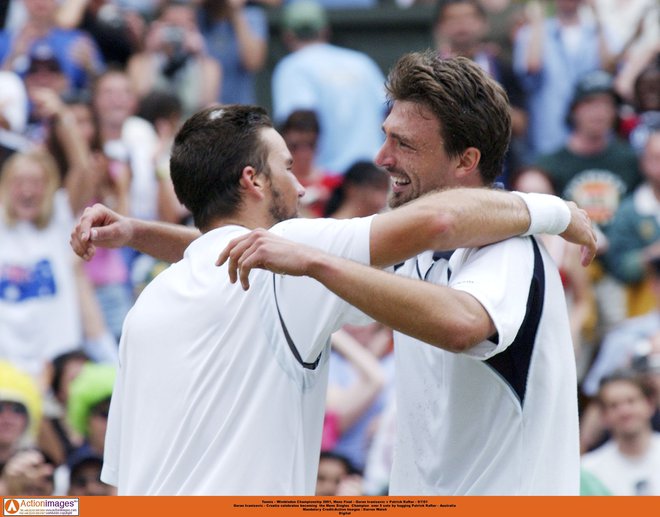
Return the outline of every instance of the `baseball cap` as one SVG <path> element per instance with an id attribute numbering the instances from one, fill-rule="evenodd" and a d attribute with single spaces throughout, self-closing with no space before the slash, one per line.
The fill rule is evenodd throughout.
<path id="1" fill-rule="evenodd" d="M 62 72 L 62 67 L 52 47 L 47 42 L 38 42 L 32 49 L 30 53 L 26 69 L 26 73 L 30 73 L 42 70 L 46 70 L 54 72 Z"/>
<path id="2" fill-rule="evenodd" d="M 291 31 L 300 37 L 310 37 L 315 35 L 322 29 L 328 25 L 327 15 L 324 9 L 319 3 L 314 0 L 296 0 L 289 3 L 284 7 L 281 24 L 283 29 Z"/>
<path id="3" fill-rule="evenodd" d="M 579 102 L 592 95 L 603 93 L 607 93 L 611 95 L 614 100 L 618 102 L 618 97 L 614 89 L 613 77 L 606 72 L 600 70 L 596 70 L 586 74 L 580 78 L 575 88 L 571 105 L 571 109 Z"/>

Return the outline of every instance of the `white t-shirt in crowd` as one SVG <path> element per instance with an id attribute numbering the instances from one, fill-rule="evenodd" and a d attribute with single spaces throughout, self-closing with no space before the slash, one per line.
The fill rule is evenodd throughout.
<path id="1" fill-rule="evenodd" d="M 7 225 L 4 216 L 0 216 L 0 358 L 7 360 L 29 373 L 38 376 L 42 374 L 45 363 L 60 354 L 82 346 L 82 325 L 74 263 L 78 259 L 69 246 L 70 234 L 74 221 L 66 192 L 62 189 L 55 193 L 52 217 L 47 226 L 41 229 L 28 222 L 21 221 L 11 226 Z"/>
<path id="2" fill-rule="evenodd" d="M 488 312 L 497 330 L 497 335 L 465 353 L 451 353 L 400 334 L 395 333 L 397 432 L 390 489 L 391 495 L 577 495 L 579 491 L 579 457 L 576 371 L 565 301 L 558 271 L 544 249 L 537 253 L 530 238 L 515 238 L 478 249 L 459 249 L 448 259 L 435 259 L 430 251 L 406 262 L 396 273 L 461 290 L 473 295 Z M 437 307 L 437 311 L 456 310 L 452 307 Z"/>
<path id="3" fill-rule="evenodd" d="M 107 432 L 102 480 L 117 486 L 120 494 L 170 495 L 178 494 L 235 495 L 314 495 L 325 404 L 330 334 L 346 323 L 363 323 L 366 317 L 311 278 L 282 276 L 255 269 L 250 274 L 251 289 L 244 292 L 239 284 L 230 284 L 226 266 L 216 267 L 214 261 L 230 240 L 248 232 L 244 227 L 225 226 L 206 233 L 188 247 L 182 260 L 166 269 L 147 286 L 126 318 L 120 348 L 120 365 L 112 399 Z M 338 221 L 297 219 L 280 223 L 271 229 L 275 233 L 363 263 L 369 263 L 369 235 L 371 218 Z"/>
<path id="4" fill-rule="evenodd" d="M 622 454 L 613 440 L 608 441 L 600 447 L 582 456 L 582 467 L 598 478 L 610 491 L 614 495 L 639 495 L 656 496 L 660 495 L 660 433 L 655 432 L 652 436 L 651 445 L 647 453 L 640 457 L 633 458 Z"/>

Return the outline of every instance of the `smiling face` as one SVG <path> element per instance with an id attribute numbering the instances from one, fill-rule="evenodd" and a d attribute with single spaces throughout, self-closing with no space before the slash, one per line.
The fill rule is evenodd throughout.
<path id="1" fill-rule="evenodd" d="M 400 206 L 430 191 L 457 185 L 457 181 L 453 174 L 459 159 L 447 156 L 440 132 L 440 123 L 429 109 L 419 104 L 408 101 L 395 101 L 391 111 L 383 125 L 386 140 L 375 158 L 376 164 L 384 168 L 392 178 L 392 189 L 389 203 L 392 208 Z"/>
<path id="2" fill-rule="evenodd" d="M 651 418 L 654 410 L 653 405 L 638 385 L 627 380 L 615 380 L 602 387 L 599 396 L 602 405 L 604 421 L 614 437 L 622 439 L 633 439 L 641 433 L 651 431 Z"/>

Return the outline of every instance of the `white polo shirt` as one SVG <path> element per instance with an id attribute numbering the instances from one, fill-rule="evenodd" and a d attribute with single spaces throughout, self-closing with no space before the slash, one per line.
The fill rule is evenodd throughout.
<path id="1" fill-rule="evenodd" d="M 493 343 L 487 340 L 464 354 L 451 353 L 397 333 L 395 339 L 397 406 L 397 435 L 390 489 L 391 495 L 512 495 L 579 494 L 579 457 L 576 371 L 564 295 L 557 270 L 545 250 L 534 252 L 531 238 L 515 238 L 478 249 L 459 249 L 448 259 L 433 260 L 431 251 L 406 262 L 397 273 L 465 291 L 474 296 L 487 310 L 498 331 Z M 451 307 L 438 307 L 438 311 L 455 309 Z"/>
<path id="2" fill-rule="evenodd" d="M 257 269 L 250 274 L 251 288 L 246 292 L 229 282 L 227 267 L 213 265 L 219 253 L 230 240 L 248 231 L 241 227 L 227 226 L 206 233 L 188 246 L 183 259 L 160 274 L 147 286 L 125 320 L 120 349 L 120 366 L 112 400 L 107 431 L 102 479 L 118 487 L 119 494 L 313 495 L 318 467 L 327 382 L 328 346 L 330 334 L 347 322 L 362 323 L 366 317 L 314 280 L 304 277 L 283 277 Z M 371 218 L 348 220 L 292 220 L 275 225 L 272 232 L 363 263 L 369 263 L 369 235 Z"/>

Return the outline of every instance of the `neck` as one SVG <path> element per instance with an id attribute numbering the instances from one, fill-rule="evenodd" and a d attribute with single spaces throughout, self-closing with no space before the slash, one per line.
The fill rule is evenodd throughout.
<path id="1" fill-rule="evenodd" d="M 649 450 L 651 443 L 652 433 L 650 428 L 645 428 L 645 429 L 635 434 L 622 436 L 617 437 L 616 441 L 618 449 L 624 456 L 633 457 L 639 457 L 644 455 Z"/>
<path id="2" fill-rule="evenodd" d="M 2 443 L 4 444 L 0 444 L 0 463 L 4 464 L 8 461 L 11 456 L 15 453 L 15 447 L 14 447 L 10 444 L 6 444 Z"/>
<path id="3" fill-rule="evenodd" d="M 579 24 L 579 14 L 577 10 L 573 11 L 566 11 L 557 13 L 557 18 L 560 24 L 564 26 L 570 26 Z"/>
<path id="4" fill-rule="evenodd" d="M 208 226 L 199 229 L 202 233 L 206 233 L 212 230 L 226 226 L 240 226 L 249 230 L 253 230 L 259 228 L 271 228 L 276 222 L 269 215 L 259 214 L 257 208 L 251 210 L 243 209 L 230 216 L 217 218 L 211 221 Z"/>

